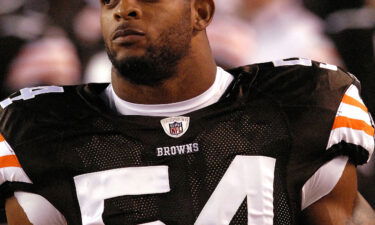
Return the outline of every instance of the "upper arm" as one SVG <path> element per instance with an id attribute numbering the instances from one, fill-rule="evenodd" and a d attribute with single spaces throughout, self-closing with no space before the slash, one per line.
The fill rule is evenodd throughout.
<path id="1" fill-rule="evenodd" d="M 15 197 L 13 196 L 6 200 L 5 205 L 6 214 L 8 225 L 32 225 L 26 215 L 22 208 Z"/>
<path id="2" fill-rule="evenodd" d="M 320 224 L 331 225 L 341 225 L 349 223 L 351 221 L 356 200 L 357 196 L 357 186 L 356 169 L 354 165 L 350 163 L 348 163 L 345 168 L 343 173 L 337 184 L 335 186 L 332 191 L 311 205 L 303 211 L 303 216 L 304 224 L 316 225 Z"/>
<path id="3" fill-rule="evenodd" d="M 13 197 L 8 199 L 6 202 L 6 211 L 8 220 L 15 222 L 12 224 L 27 224 L 31 223 L 37 225 L 66 225 L 67 223 L 65 218 L 48 200 L 41 196 L 33 193 L 23 192 L 15 192 Z"/>

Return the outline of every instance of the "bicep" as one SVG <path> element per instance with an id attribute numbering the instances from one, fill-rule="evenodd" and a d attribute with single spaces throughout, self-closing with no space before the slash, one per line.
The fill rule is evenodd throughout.
<path id="1" fill-rule="evenodd" d="M 357 184 L 356 169 L 354 165 L 348 162 L 339 180 L 335 186 L 332 191 L 305 209 L 303 213 L 304 224 L 316 225 L 320 224 L 333 225 L 339 225 L 345 224 L 350 221 L 352 217 L 354 204 L 357 196 Z"/>

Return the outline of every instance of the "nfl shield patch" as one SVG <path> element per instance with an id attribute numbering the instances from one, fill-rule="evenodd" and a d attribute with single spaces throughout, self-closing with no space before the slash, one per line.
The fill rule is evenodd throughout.
<path id="1" fill-rule="evenodd" d="M 182 122 L 175 122 L 170 124 L 169 123 L 170 133 L 172 135 L 178 135 L 182 133 L 183 133 L 183 127 Z"/>
<path id="2" fill-rule="evenodd" d="M 161 124 L 164 130 L 167 135 L 174 138 L 178 138 L 185 134 L 188 129 L 189 125 L 190 119 L 189 117 L 185 117 L 179 116 L 181 117 L 172 117 L 161 120 Z"/>

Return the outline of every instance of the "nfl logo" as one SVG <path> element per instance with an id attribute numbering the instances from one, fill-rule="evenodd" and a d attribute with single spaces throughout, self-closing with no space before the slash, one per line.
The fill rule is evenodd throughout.
<path id="1" fill-rule="evenodd" d="M 173 138 L 178 138 L 184 135 L 187 131 L 189 127 L 190 118 L 189 117 L 179 116 L 177 117 L 171 117 L 163 119 L 160 121 L 164 131 L 167 135 Z"/>
<path id="2" fill-rule="evenodd" d="M 169 123 L 170 133 L 172 135 L 178 135 L 182 133 L 183 133 L 183 126 L 182 122 L 175 122 L 170 124 Z"/>

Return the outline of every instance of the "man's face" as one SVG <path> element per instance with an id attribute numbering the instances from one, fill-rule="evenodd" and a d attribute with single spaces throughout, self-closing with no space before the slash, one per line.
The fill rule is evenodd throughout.
<path id="1" fill-rule="evenodd" d="M 190 1 L 184 0 L 102 0 L 102 9 L 101 22 L 103 35 L 108 55 L 111 60 L 114 67 L 121 76 L 133 83 L 144 85 L 157 85 L 174 75 L 178 64 L 181 59 L 188 54 L 192 36 Z"/>

